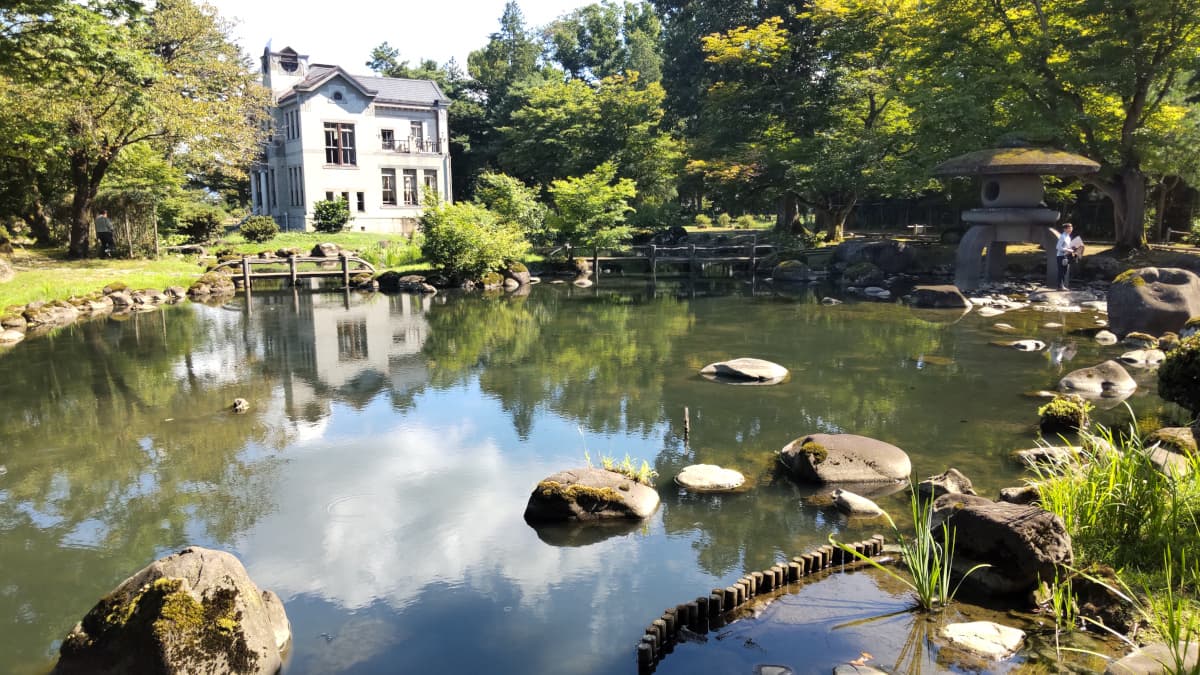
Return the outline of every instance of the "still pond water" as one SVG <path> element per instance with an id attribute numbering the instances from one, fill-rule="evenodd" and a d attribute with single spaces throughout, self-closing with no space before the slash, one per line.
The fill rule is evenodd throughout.
<path id="1" fill-rule="evenodd" d="M 634 644 L 662 610 L 825 543 L 830 532 L 861 539 L 880 528 L 856 530 L 829 509 L 805 503 L 808 491 L 776 473 L 775 453 L 795 437 L 816 431 L 858 433 L 891 442 L 909 451 L 918 477 L 957 466 L 987 495 L 1021 480 L 1007 453 L 1033 444 L 1037 403 L 1020 393 L 1053 386 L 1063 372 L 1120 354 L 1069 331 L 1095 325 L 1096 315 L 1024 311 L 993 319 L 872 302 L 823 307 L 813 291 L 784 295 L 740 283 L 694 286 L 607 285 L 590 289 L 542 284 L 525 297 L 352 295 L 303 291 L 257 292 L 216 307 L 187 303 L 158 312 L 90 322 L 23 343 L 0 356 L 0 673 L 46 672 L 61 639 L 98 598 L 147 562 L 192 543 L 238 554 L 257 583 L 283 597 L 295 636 L 285 673 L 635 673 Z M 555 471 L 626 454 L 654 466 L 663 505 L 648 521 L 632 528 L 536 531 L 521 518 L 533 485 Z M 828 640 L 816 652 L 782 638 L 734 659 L 752 673 L 753 663 L 785 663 L 799 672 L 825 672 L 863 646 Z M 705 363 L 737 356 L 763 357 L 789 367 L 790 380 L 771 387 L 722 386 L 696 375 Z M 753 489 L 737 495 L 699 496 L 679 492 L 671 478 L 692 463 L 714 463 L 745 472 Z M 997 319 L 1017 326 L 1019 335 L 1066 347 L 1068 361 L 991 346 Z M 1159 406 L 1152 376 L 1134 373 L 1142 387 L 1129 403 L 1139 412 Z M 234 416 L 226 409 L 236 396 L 251 401 L 250 413 Z M 905 510 L 902 493 L 880 501 L 894 513 Z M 679 654 L 691 672 L 703 672 L 705 660 Z M 1129 413 L 1118 407 L 1101 418 L 1125 425 Z M 690 410 L 690 438 L 684 441 L 684 408 Z M 675 672 L 669 657 L 658 672 Z"/>

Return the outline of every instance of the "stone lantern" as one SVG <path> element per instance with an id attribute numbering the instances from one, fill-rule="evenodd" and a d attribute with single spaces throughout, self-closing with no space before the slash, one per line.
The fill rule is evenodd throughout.
<path id="1" fill-rule="evenodd" d="M 986 248 L 986 279 L 993 280 L 1001 278 L 1006 264 L 1007 243 L 1030 242 L 1040 244 L 1046 252 L 1046 285 L 1055 285 L 1057 278 L 1055 246 L 1057 238 L 1051 229 L 1061 214 L 1045 206 L 1042 176 L 1080 176 L 1096 173 L 1100 165 L 1082 156 L 1058 150 L 1026 147 L 978 150 L 949 160 L 934 168 L 935 176 L 981 176 L 981 207 L 964 211 L 961 218 L 971 226 L 960 242 L 956 256 L 955 283 L 961 290 L 975 289 L 984 275 L 983 253 Z"/>

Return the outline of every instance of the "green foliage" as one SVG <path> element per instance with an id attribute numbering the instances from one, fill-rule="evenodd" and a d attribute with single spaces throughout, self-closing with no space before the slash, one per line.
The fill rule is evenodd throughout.
<path id="1" fill-rule="evenodd" d="M 652 469 L 647 461 L 641 460 L 640 464 L 627 454 L 619 464 L 613 456 L 601 456 L 602 466 L 606 470 L 621 474 L 639 483 L 653 487 L 653 480 L 659 474 Z M 585 457 L 588 461 L 590 467 L 590 459 L 585 450 Z"/>
<path id="2" fill-rule="evenodd" d="M 516 224 L 502 221 L 494 213 L 475 203 L 457 203 L 452 205 L 440 204 L 431 209 L 426 209 L 420 220 L 424 239 L 421 245 L 422 254 L 435 268 L 455 279 L 474 279 L 490 271 L 501 269 L 506 260 L 521 258 L 528 250 L 529 244 Z"/>
<path id="3" fill-rule="evenodd" d="M 634 182 L 628 179 L 616 179 L 616 166 L 610 162 L 603 164 L 584 176 L 553 181 L 549 190 L 554 202 L 554 211 L 548 219 L 551 228 L 556 231 L 561 239 L 575 246 L 595 249 L 615 246 L 627 240 L 631 234 L 630 228 L 624 224 L 627 214 L 634 209 L 627 203 L 637 194 Z"/>
<path id="4" fill-rule="evenodd" d="M 217 238 L 223 231 L 223 225 L 225 218 L 225 213 L 216 206 L 208 205 L 201 205 L 193 208 L 184 219 L 180 230 L 182 234 L 186 235 L 189 241 L 195 243 L 207 243 Z"/>
<path id="5" fill-rule="evenodd" d="M 1062 518 L 1080 560 L 1110 564 L 1115 567 L 1154 571 L 1167 547 L 1200 550 L 1200 470 L 1200 458 L 1190 457 L 1191 472 L 1170 477 L 1156 467 L 1135 428 L 1131 427 L 1126 438 L 1118 439 L 1106 428 L 1098 427 L 1096 432 L 1080 432 L 1083 442 L 1077 461 L 1053 470 L 1035 467 L 1036 478 L 1032 483 L 1038 490 L 1042 507 Z"/>
<path id="6" fill-rule="evenodd" d="M 358 256 L 372 264 L 378 271 L 393 270 L 415 264 L 422 260 L 421 248 L 425 236 L 417 234 L 412 240 L 402 239 L 398 241 L 386 240 L 359 249 Z"/>
<path id="7" fill-rule="evenodd" d="M 721 228 L 729 228 L 733 222 L 732 217 L 727 213 L 723 212 L 719 214 L 716 220 L 716 225 Z"/>
<path id="8" fill-rule="evenodd" d="M 549 54 L 573 79 L 596 80 L 612 75 L 639 72 L 646 82 L 657 82 L 661 76 L 661 57 L 655 48 L 659 38 L 660 26 L 651 4 L 643 2 L 618 4 L 606 0 L 576 9 L 553 22 L 544 30 Z"/>
<path id="9" fill-rule="evenodd" d="M 337 233 L 344 230 L 351 217 L 348 201 L 343 196 L 332 200 L 322 200 L 314 203 L 314 227 L 318 232 L 327 233 Z"/>
<path id="10" fill-rule="evenodd" d="M 705 214 L 696 214 L 692 223 L 695 228 L 708 228 L 712 227 L 713 222 L 711 217 Z"/>
<path id="11" fill-rule="evenodd" d="M 952 601 L 963 581 L 977 570 L 990 566 L 985 564 L 976 565 L 966 572 L 956 585 L 952 585 L 955 538 L 954 528 L 945 522 L 939 526 L 933 526 L 934 499 L 922 500 L 914 490 L 910 498 L 910 507 L 914 525 L 913 537 L 902 535 L 888 514 L 884 514 L 892 528 L 900 547 L 902 559 L 910 577 L 901 576 L 890 567 L 881 564 L 846 545 L 836 541 L 833 534 L 829 538 L 830 543 L 886 573 L 912 590 L 918 606 L 927 611 L 946 606 Z"/>
<path id="12" fill-rule="evenodd" d="M 1158 371 L 1158 384 L 1160 396 L 1189 410 L 1195 415 L 1200 414 L 1200 333 L 1182 340 L 1178 347 L 1168 353 Z"/>
<path id="13" fill-rule="evenodd" d="M 246 241 L 257 243 L 261 243 L 269 241 L 275 237 L 279 232 L 278 226 L 273 217 L 261 215 L 256 215 L 249 218 L 240 226 L 240 233 Z"/>
<path id="14" fill-rule="evenodd" d="M 754 217 L 747 214 L 739 216 L 734 220 L 736 229 L 751 229 L 755 227 L 756 223 Z"/>
<path id="15" fill-rule="evenodd" d="M 501 173 L 485 172 L 477 180 L 473 198 L 494 213 L 503 221 L 518 226 L 531 242 L 543 242 L 549 236 L 545 226 L 546 206 L 538 201 L 537 190 L 527 186 L 518 179 Z"/>

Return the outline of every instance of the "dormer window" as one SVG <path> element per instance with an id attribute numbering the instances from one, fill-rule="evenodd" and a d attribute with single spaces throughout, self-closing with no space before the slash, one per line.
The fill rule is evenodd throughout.
<path id="1" fill-rule="evenodd" d="M 286 48 L 279 53 L 279 63 L 280 67 L 284 72 L 293 73 L 297 71 L 299 64 L 298 54 L 289 48 Z"/>
<path id="2" fill-rule="evenodd" d="M 334 101 L 339 102 L 343 101 L 344 97 L 343 93 L 339 90 L 340 91 L 334 91 L 332 97 Z"/>

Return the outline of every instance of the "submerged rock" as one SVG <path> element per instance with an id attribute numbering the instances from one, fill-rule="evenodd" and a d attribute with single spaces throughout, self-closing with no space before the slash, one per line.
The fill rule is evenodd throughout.
<path id="1" fill-rule="evenodd" d="M 1166 666 L 1174 664 L 1174 656 L 1166 643 L 1156 643 L 1135 650 L 1128 655 L 1109 664 L 1105 671 L 1105 675 L 1158 675 L 1169 672 Z M 1179 642 L 1176 652 L 1182 656 L 1185 672 L 1190 672 L 1200 665 L 1200 645 L 1194 640 L 1189 643 Z"/>
<path id="2" fill-rule="evenodd" d="M 760 359 L 743 357 L 727 361 L 712 363 L 701 369 L 700 374 L 714 378 L 756 382 L 775 382 L 780 381 L 788 375 L 788 369 L 778 364 Z"/>
<path id="3" fill-rule="evenodd" d="M 943 473 L 929 477 L 919 483 L 917 487 L 918 494 L 928 497 L 936 497 L 946 494 L 959 494 L 976 495 L 971 480 L 955 468 L 951 467 Z"/>
<path id="4" fill-rule="evenodd" d="M 995 346 L 1005 347 L 1027 352 L 1040 351 L 1046 349 L 1046 343 L 1039 340 L 1027 339 L 1022 340 L 1008 341 L 994 341 L 991 343 Z"/>
<path id="5" fill-rule="evenodd" d="M 1024 641 L 1025 633 L 1021 630 L 986 621 L 949 624 L 942 629 L 941 636 L 955 647 L 991 660 L 1004 660 L 1016 653 Z"/>
<path id="6" fill-rule="evenodd" d="M 867 437 L 849 434 L 813 434 L 793 441 L 780 451 L 780 461 L 791 473 L 799 478 L 820 483 L 860 483 L 897 482 L 906 480 L 911 472 L 911 462 L 906 452 L 891 444 Z"/>
<path id="7" fill-rule="evenodd" d="M 884 511 L 874 502 L 867 498 L 846 490 L 838 489 L 833 492 L 833 503 L 838 510 L 850 516 L 863 517 L 871 517 L 883 515 Z"/>
<path id="8" fill-rule="evenodd" d="M 585 467 L 558 472 L 539 482 L 530 496 L 524 516 L 527 522 L 594 521 L 608 519 L 641 519 L 653 514 L 659 504 L 659 496 L 656 490 L 617 472 L 599 468 Z"/>
<path id="9" fill-rule="evenodd" d="M 279 598 L 270 591 L 261 591 L 248 576 L 242 564 L 230 553 L 197 547 L 192 547 L 154 562 L 125 581 L 97 603 L 63 641 L 55 673 L 59 675 L 102 675 L 124 673 L 158 675 L 193 673 L 275 674 L 282 666 L 281 652 L 291 640 L 290 626 Z"/>
<path id="10" fill-rule="evenodd" d="M 740 472 L 708 464 L 686 466 L 675 478 L 676 483 L 690 490 L 708 492 L 733 490 L 744 484 L 745 478 Z"/>
<path id="11" fill-rule="evenodd" d="M 1147 368 L 1155 368 L 1159 366 L 1165 358 L 1164 352 L 1157 349 L 1139 349 L 1127 352 L 1121 355 L 1118 359 L 1123 363 L 1134 367 Z"/>

